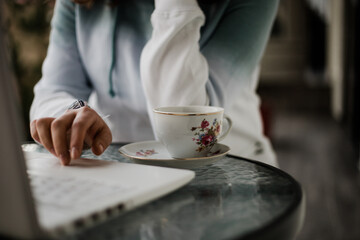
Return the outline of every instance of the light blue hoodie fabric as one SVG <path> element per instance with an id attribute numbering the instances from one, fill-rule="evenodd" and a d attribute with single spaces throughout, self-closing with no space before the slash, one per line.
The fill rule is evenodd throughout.
<path id="1" fill-rule="evenodd" d="M 43 65 L 43 76 L 34 89 L 35 97 L 31 111 L 31 119 L 61 115 L 75 98 L 89 101 L 89 105 L 101 115 L 110 115 L 108 122 L 115 142 L 128 142 L 155 139 L 146 107 L 147 103 L 140 79 L 140 56 L 145 45 L 153 33 L 150 18 L 154 10 L 154 0 L 120 1 L 119 6 L 113 7 L 96 0 L 94 6 L 87 8 L 73 3 L 69 0 L 57 0 L 52 21 L 52 28 L 48 53 Z M 255 91 L 257 84 L 256 71 L 268 40 L 278 5 L 278 0 L 223 0 L 219 1 L 203 1 L 199 4 L 206 18 L 205 25 L 201 28 L 200 49 L 209 64 L 209 78 L 206 87 L 210 105 L 221 106 L 228 110 L 228 114 L 238 117 L 248 118 L 248 122 L 259 122 L 249 134 L 243 134 L 241 129 L 249 128 L 233 117 L 235 131 L 234 136 L 245 139 L 243 144 L 247 149 L 242 152 L 249 157 L 256 157 L 256 152 L 267 151 L 272 152 L 270 145 L 263 135 L 259 110 L 259 102 Z M 228 144 L 234 144 L 230 136 Z M 259 150 L 259 143 L 264 147 Z M 243 107 L 238 106 L 240 101 Z"/>

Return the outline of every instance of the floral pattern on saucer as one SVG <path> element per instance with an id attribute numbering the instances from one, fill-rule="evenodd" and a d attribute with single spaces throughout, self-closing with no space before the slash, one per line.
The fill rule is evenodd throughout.
<path id="1" fill-rule="evenodd" d="M 212 148 L 217 142 L 217 137 L 220 133 L 221 127 L 221 122 L 219 123 L 216 118 L 213 121 L 211 127 L 209 122 L 205 119 L 203 119 L 199 126 L 193 127 L 192 126 L 191 131 L 195 132 L 194 135 L 196 136 L 191 139 L 196 142 L 197 146 L 198 144 L 199 146 L 196 151 L 201 152 L 206 149 Z"/>
<path id="2" fill-rule="evenodd" d="M 146 150 L 140 149 L 140 150 L 136 152 L 136 156 L 147 157 L 147 156 L 151 156 L 155 154 L 157 154 L 159 153 L 154 150 L 156 149 Z"/>
<path id="3" fill-rule="evenodd" d="M 224 144 L 216 143 L 213 147 L 208 155 L 204 157 L 192 158 L 178 159 L 172 158 L 166 149 L 164 145 L 157 141 L 145 141 L 143 142 L 138 142 L 125 145 L 120 148 L 119 151 L 123 156 L 136 163 L 141 164 L 160 166 L 167 167 L 179 168 L 188 169 L 192 169 L 200 167 L 211 164 L 223 158 L 230 150 L 230 148 Z"/>

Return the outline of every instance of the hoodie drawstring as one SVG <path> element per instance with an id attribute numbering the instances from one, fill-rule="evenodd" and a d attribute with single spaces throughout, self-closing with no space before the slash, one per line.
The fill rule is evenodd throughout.
<path id="1" fill-rule="evenodd" d="M 109 83 L 109 93 L 111 97 L 114 97 L 116 94 L 114 90 L 113 83 L 113 78 L 112 74 L 115 66 L 116 58 L 116 42 L 118 21 L 119 15 L 119 11 L 117 7 L 114 25 L 112 35 L 113 33 L 112 40 L 112 49 L 111 64 L 110 66 L 108 79 Z"/>

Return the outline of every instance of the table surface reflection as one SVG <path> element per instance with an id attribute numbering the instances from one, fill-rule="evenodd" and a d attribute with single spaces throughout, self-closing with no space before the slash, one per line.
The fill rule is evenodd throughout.
<path id="1" fill-rule="evenodd" d="M 254 161 L 228 155 L 214 164 L 195 169 L 196 177 L 186 186 L 162 198 L 121 215 L 104 223 L 78 233 L 68 239 L 202 239 L 292 239 L 300 229 L 304 213 L 304 199 L 300 185 L 290 176 L 282 171 L 270 166 Z M 83 157 L 126 162 L 131 162 L 120 154 L 117 149 L 124 144 L 112 144 L 99 158 L 88 151 L 84 152 Z M 23 144 L 23 150 L 29 151 L 46 152 L 43 148 L 35 143 Z"/>

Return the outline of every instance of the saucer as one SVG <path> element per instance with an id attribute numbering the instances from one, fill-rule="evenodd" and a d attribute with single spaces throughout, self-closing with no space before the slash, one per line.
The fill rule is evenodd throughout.
<path id="1" fill-rule="evenodd" d="M 119 148 L 119 151 L 122 155 L 136 163 L 142 164 L 176 168 L 191 169 L 199 167 L 213 163 L 217 161 L 227 154 L 231 150 L 228 146 L 218 143 L 214 145 L 210 153 L 205 157 L 177 159 L 171 157 L 164 145 L 157 141 L 145 141 L 143 142 L 139 142 L 128 144 Z"/>

